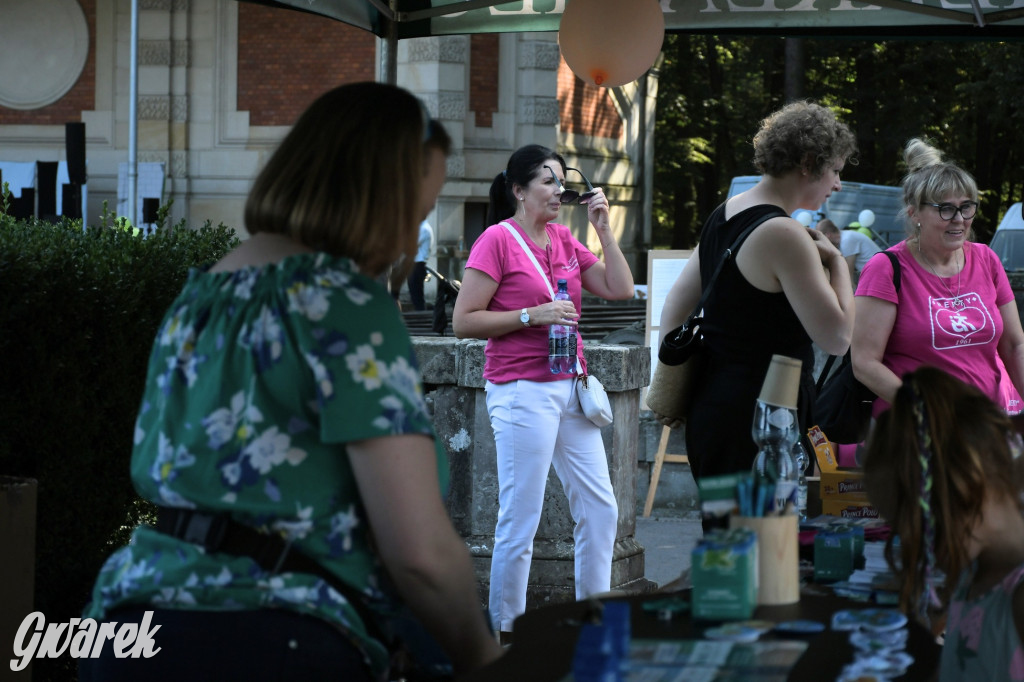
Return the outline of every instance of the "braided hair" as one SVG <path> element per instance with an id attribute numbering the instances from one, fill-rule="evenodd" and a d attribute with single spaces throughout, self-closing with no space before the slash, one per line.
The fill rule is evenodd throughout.
<path id="1" fill-rule="evenodd" d="M 873 503 L 895 532 L 886 544 L 886 559 L 900 580 L 900 608 L 927 621 L 927 608 L 946 601 L 960 576 L 970 565 L 969 540 L 973 529 L 981 519 L 985 495 L 1008 495 L 1020 504 L 1014 468 L 1015 443 L 1020 442 L 1006 414 L 979 390 L 935 368 L 923 367 L 905 375 L 890 410 L 881 414 L 868 443 L 864 462 L 865 486 Z"/>

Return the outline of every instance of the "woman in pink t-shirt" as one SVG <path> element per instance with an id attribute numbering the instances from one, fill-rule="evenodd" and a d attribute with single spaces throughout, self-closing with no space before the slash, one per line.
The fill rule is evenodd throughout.
<path id="1" fill-rule="evenodd" d="M 905 210 L 911 236 L 889 250 L 897 256 L 901 272 L 901 288 L 896 292 L 890 260 L 875 257 L 864 267 L 856 293 L 856 319 L 851 352 L 855 376 L 879 397 L 875 405 L 875 415 L 887 408 L 901 385 L 903 375 L 922 365 L 934 366 L 974 386 L 1005 409 L 1020 410 L 1006 403 L 1024 388 L 1024 336 L 1014 296 L 999 258 L 986 245 L 969 241 L 971 225 L 978 206 L 978 192 L 974 177 L 954 164 L 943 160 L 941 152 L 918 138 L 908 141 L 904 155 L 909 172 L 903 180 Z"/>
<path id="2" fill-rule="evenodd" d="M 555 222 L 561 205 L 577 193 L 563 189 L 567 167 L 561 155 L 539 145 L 527 145 L 513 153 L 505 169 L 492 183 L 488 216 L 489 227 L 473 244 L 453 314 L 453 330 L 458 337 L 488 339 L 485 352 L 486 403 L 496 443 L 499 490 L 499 508 L 491 565 L 489 608 L 494 628 L 507 641 L 514 619 L 524 612 L 534 536 L 539 523 L 548 472 L 552 465 L 563 485 L 574 522 L 576 596 L 580 599 L 610 589 L 611 567 L 618 515 L 600 429 L 584 416 L 576 395 L 576 372 L 552 374 L 548 359 L 548 332 L 550 324 L 577 326 L 583 289 L 609 300 L 633 297 L 633 276 L 610 227 L 608 201 L 600 187 L 580 197 L 603 250 L 601 261 L 564 226 Z M 570 300 L 552 300 L 559 279 L 567 282 Z M 585 368 L 581 342 L 576 342 L 579 363 Z"/>

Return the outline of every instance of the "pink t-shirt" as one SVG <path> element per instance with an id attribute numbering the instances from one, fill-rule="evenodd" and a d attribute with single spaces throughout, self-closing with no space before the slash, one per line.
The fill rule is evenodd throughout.
<path id="1" fill-rule="evenodd" d="M 936 367 L 978 388 L 1000 405 L 1007 402 L 999 385 L 1004 372 L 996 349 L 1004 327 L 999 307 L 1015 299 L 999 257 L 985 245 L 968 242 L 963 246 L 966 260 L 960 277 L 940 278 L 916 262 L 905 241 L 889 249 L 896 255 L 901 266 L 901 289 L 897 296 L 892 279 L 892 266 L 887 258 L 876 256 L 864 267 L 857 286 L 856 296 L 869 296 L 898 304 L 897 316 L 883 356 L 883 364 L 899 377 L 923 365 Z M 875 416 L 888 407 L 888 403 L 879 398 L 874 405 Z M 957 311 L 952 302 L 958 290 L 965 307 Z"/>
<path id="2" fill-rule="evenodd" d="M 549 302 L 552 298 L 540 275 L 520 245 L 504 226 L 499 224 L 488 227 L 473 245 L 466 266 L 483 272 L 499 283 L 487 309 L 493 311 L 519 310 Z M 484 378 L 495 383 L 504 383 L 514 380 L 550 381 L 569 378 L 562 374 L 552 375 L 548 365 L 548 326 L 534 326 L 489 339 L 485 349 Z M 554 223 L 545 225 L 551 243 L 547 249 L 538 247 L 514 220 L 508 219 L 508 223 L 520 232 L 551 284 L 552 290 L 557 291 L 557 280 L 566 278 L 568 291 L 577 311 L 581 313 L 582 273 L 598 262 L 598 258 L 573 236 L 566 226 Z M 582 363 L 582 340 L 577 336 L 578 353 Z"/>

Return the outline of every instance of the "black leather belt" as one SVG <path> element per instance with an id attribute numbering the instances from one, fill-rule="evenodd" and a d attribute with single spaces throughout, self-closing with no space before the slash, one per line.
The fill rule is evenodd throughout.
<path id="1" fill-rule="evenodd" d="M 157 516 L 156 531 L 202 547 L 209 553 L 221 553 L 252 558 L 261 568 L 272 574 L 285 573 L 303 573 L 319 577 L 345 597 L 359 615 L 368 634 L 388 646 L 391 638 L 385 636 L 361 593 L 286 541 L 280 535 L 262 533 L 250 526 L 237 522 L 226 513 L 215 514 L 187 509 L 160 507 Z"/>

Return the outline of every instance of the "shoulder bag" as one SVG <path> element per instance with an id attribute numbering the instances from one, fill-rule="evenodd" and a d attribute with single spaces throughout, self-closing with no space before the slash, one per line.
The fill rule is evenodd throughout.
<path id="1" fill-rule="evenodd" d="M 725 251 L 693 311 L 683 324 L 669 331 L 663 338 L 659 348 L 658 359 L 646 398 L 647 406 L 664 425 L 676 428 L 684 422 L 691 406 L 692 398 L 706 364 L 706 357 L 701 326 L 704 306 L 723 267 L 753 230 L 767 220 L 787 215 L 780 209 L 775 213 L 767 214 L 745 229 Z"/>
<path id="2" fill-rule="evenodd" d="M 586 374 L 582 368 L 582 364 L 577 356 L 577 370 L 576 391 L 582 410 L 587 418 L 597 426 L 602 427 L 612 423 L 613 417 L 609 398 L 603 385 L 595 376 Z M 500 224 L 508 230 L 520 245 L 533 264 L 542 280 L 546 285 L 553 301 L 555 295 L 551 284 L 520 234 L 508 223 L 503 220 Z"/>
<path id="3" fill-rule="evenodd" d="M 838 356 L 829 356 L 816 382 L 817 396 L 814 405 L 814 420 L 828 439 L 837 443 L 859 443 L 865 439 L 870 423 L 873 403 L 877 396 L 854 376 L 850 350 L 842 357 L 838 368 L 830 376 L 830 371 Z M 897 257 L 889 251 L 882 251 L 892 264 L 894 286 L 898 295 L 901 287 L 901 268 Z"/>

